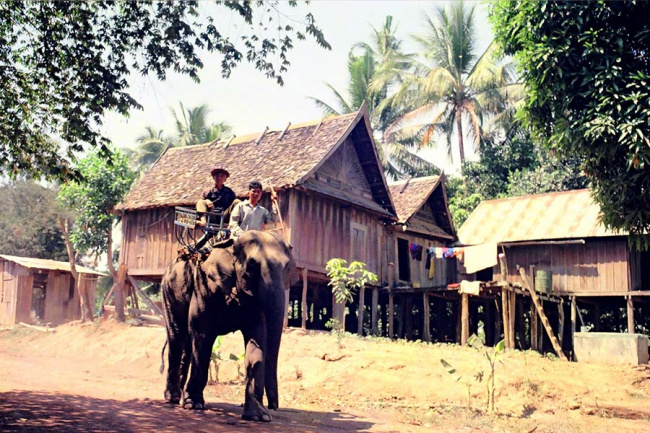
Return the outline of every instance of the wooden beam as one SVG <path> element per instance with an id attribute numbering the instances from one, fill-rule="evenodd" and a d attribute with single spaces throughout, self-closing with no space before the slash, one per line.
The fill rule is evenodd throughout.
<path id="1" fill-rule="evenodd" d="M 423 295 L 423 315 L 424 313 L 423 335 L 424 341 L 431 343 L 430 320 L 430 302 L 428 294 L 425 292 Z"/>
<path id="2" fill-rule="evenodd" d="M 162 316 L 162 311 L 140 288 L 136 282 L 131 275 L 128 275 L 129 282 L 134 289 L 134 290 L 138 292 L 144 301 L 151 310 L 158 316 Z"/>
<path id="3" fill-rule="evenodd" d="M 363 324 L 365 304 L 365 287 L 361 287 L 359 293 L 359 301 L 357 319 L 357 333 L 359 336 L 363 336 Z"/>
<path id="4" fill-rule="evenodd" d="M 537 351 L 539 350 L 538 337 L 538 319 L 537 310 L 534 303 L 530 301 L 530 331 L 531 345 L 531 349 Z"/>
<path id="5" fill-rule="evenodd" d="M 505 345 L 507 349 L 511 349 L 510 344 L 510 338 L 509 334 L 510 330 L 509 321 L 509 311 L 510 313 L 509 304 L 509 293 L 507 288 L 503 287 L 501 292 L 502 312 L 503 329 Z"/>
<path id="6" fill-rule="evenodd" d="M 373 335 L 378 335 L 378 302 L 379 290 L 376 286 L 372 290 L 372 300 L 371 323 L 371 327 Z"/>
<path id="7" fill-rule="evenodd" d="M 466 292 L 461 295 L 461 345 L 466 347 L 469 337 L 469 296 Z"/>
<path id="8" fill-rule="evenodd" d="M 630 295 L 627 299 L 627 321 L 628 333 L 635 333 L 635 329 L 634 306 L 634 302 L 631 296 Z"/>
<path id="9" fill-rule="evenodd" d="M 531 287 L 529 281 L 526 271 L 523 267 L 519 268 L 520 274 L 523 280 L 524 285 L 529 291 L 531 298 L 535 305 L 537 309 L 542 323 L 545 329 L 553 347 L 556 352 L 558 357 L 563 360 L 568 361 L 562 350 L 562 348 L 559 342 L 554 334 L 548 319 L 545 314 L 535 291 L 530 288 Z"/>
<path id="10" fill-rule="evenodd" d="M 592 297 L 602 297 L 606 296 L 610 297 L 621 296 L 632 296 L 637 297 L 646 296 L 650 296 L 650 290 L 640 290 L 638 291 L 602 291 L 570 292 L 555 292 L 555 295 L 560 296 Z"/>
<path id="11" fill-rule="evenodd" d="M 390 292 L 389 295 L 389 299 L 388 316 L 389 314 L 388 323 L 388 335 L 390 339 L 394 339 L 394 301 L 393 296 L 394 296 L 392 292 Z"/>
<path id="12" fill-rule="evenodd" d="M 118 322 L 125 322 L 125 317 L 124 308 L 125 300 L 124 285 L 128 271 L 128 268 L 126 264 L 120 264 L 118 272 L 117 280 L 115 283 L 114 298 L 116 310 L 115 311 L 116 318 Z"/>
<path id="13" fill-rule="evenodd" d="M 307 306 L 307 302 L 308 280 L 308 269 L 303 267 L 302 274 L 303 285 L 302 292 L 302 319 L 301 326 L 303 330 L 306 330 L 306 325 L 308 313 Z"/>
<path id="14" fill-rule="evenodd" d="M 577 306 L 575 297 L 571 297 L 571 342 L 573 354 L 573 358 L 575 361 L 575 335 L 576 331 L 577 311 Z"/>
<path id="15" fill-rule="evenodd" d="M 563 340 L 565 321 L 564 307 L 564 303 L 563 302 L 559 304 L 558 305 L 558 316 L 559 320 L 558 331 L 558 340 L 561 347 L 563 346 Z"/>
<path id="16" fill-rule="evenodd" d="M 509 313 L 509 322 L 510 328 L 509 332 L 510 340 L 510 345 L 511 349 L 516 349 L 516 335 L 515 331 L 516 317 L 516 293 L 513 291 L 509 291 L 510 298 L 509 303 L 510 312 Z"/>

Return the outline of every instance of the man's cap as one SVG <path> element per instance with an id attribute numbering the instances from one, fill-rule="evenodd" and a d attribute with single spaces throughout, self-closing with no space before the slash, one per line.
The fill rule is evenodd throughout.
<path id="1" fill-rule="evenodd" d="M 216 167 L 211 170 L 211 176 L 214 176 L 219 173 L 224 173 L 228 178 L 230 175 L 230 173 L 225 169 L 221 167 Z"/>

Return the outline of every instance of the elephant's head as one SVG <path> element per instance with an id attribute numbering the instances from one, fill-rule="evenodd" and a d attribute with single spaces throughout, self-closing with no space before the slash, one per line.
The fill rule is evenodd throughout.
<path id="1" fill-rule="evenodd" d="M 290 285 L 295 272 L 295 263 L 292 256 L 290 247 L 282 240 L 280 234 L 274 231 L 247 231 L 240 236 L 233 246 L 238 289 L 257 295 L 264 296 L 275 289 L 286 289 Z"/>
<path id="2" fill-rule="evenodd" d="M 201 263 L 201 273 L 208 290 L 213 293 L 221 292 L 226 296 L 230 295 L 236 283 L 236 276 L 234 266 L 234 259 L 232 246 L 227 248 L 216 248 L 212 250 L 206 260 Z"/>

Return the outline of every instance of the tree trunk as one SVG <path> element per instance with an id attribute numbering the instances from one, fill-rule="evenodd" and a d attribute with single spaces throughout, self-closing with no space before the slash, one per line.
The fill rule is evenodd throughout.
<path id="1" fill-rule="evenodd" d="M 75 288 L 79 294 L 81 318 L 81 322 L 92 321 L 94 318 L 92 308 L 89 304 L 87 289 L 81 282 L 81 278 L 78 272 L 77 273 L 75 262 L 76 254 L 70 241 L 69 236 L 69 223 L 67 219 L 59 218 L 59 222 L 64 238 L 68 255 L 71 273 L 72 277 L 75 281 Z"/>
<path id="2" fill-rule="evenodd" d="M 462 127 L 462 114 L 459 109 L 456 113 L 456 119 L 458 138 L 458 143 L 460 159 L 461 173 L 462 171 L 462 166 L 464 162 L 465 158 L 464 151 L 463 132 Z"/>

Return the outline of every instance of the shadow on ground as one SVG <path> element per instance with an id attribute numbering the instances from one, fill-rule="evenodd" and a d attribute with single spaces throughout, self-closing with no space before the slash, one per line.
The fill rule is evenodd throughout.
<path id="1" fill-rule="evenodd" d="M 244 431 L 267 432 L 304 432 L 353 431 L 366 430 L 372 428 L 372 423 L 346 414 L 330 412 L 315 412 L 292 409 L 288 409 L 272 412 L 274 419 L 272 423 L 254 423 L 241 420 L 242 407 L 226 403 L 210 403 L 206 411 L 186 411 L 177 406 L 165 405 L 162 401 L 146 400 L 119 401 L 99 399 L 67 394 L 38 392 L 0 392 L 0 431 L 41 432 L 99 431 L 106 432 L 151 431 L 170 432 L 186 431 L 197 432 L 205 431 L 216 432 Z"/>

